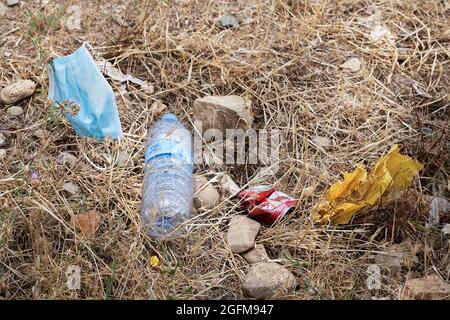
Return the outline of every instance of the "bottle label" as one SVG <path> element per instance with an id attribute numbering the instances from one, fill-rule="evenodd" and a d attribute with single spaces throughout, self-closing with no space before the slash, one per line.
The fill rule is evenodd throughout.
<path id="1" fill-rule="evenodd" d="M 176 140 L 172 135 L 171 139 L 161 139 L 149 146 L 146 152 L 145 159 L 146 163 L 151 160 L 158 156 L 165 155 L 172 156 L 192 164 L 192 147 L 190 139 L 178 136 Z"/>

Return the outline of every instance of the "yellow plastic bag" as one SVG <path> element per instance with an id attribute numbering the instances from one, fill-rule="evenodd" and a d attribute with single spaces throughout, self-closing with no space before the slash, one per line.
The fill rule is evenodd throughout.
<path id="1" fill-rule="evenodd" d="M 411 183 L 413 179 L 424 166 L 418 161 L 400 153 L 397 145 L 394 145 L 391 149 L 388 154 L 380 158 L 368 175 L 363 165 L 358 166 L 352 173 L 344 173 L 344 179 L 335 183 L 331 186 L 326 194 L 325 199 L 313 207 L 312 215 L 313 221 L 320 223 L 331 222 L 337 224 L 347 224 L 358 211 L 368 206 L 374 205 L 382 197 L 388 197 L 407 188 Z"/>

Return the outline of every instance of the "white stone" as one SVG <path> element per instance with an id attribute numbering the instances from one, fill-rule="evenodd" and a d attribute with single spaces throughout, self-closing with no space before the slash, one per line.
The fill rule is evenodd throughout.
<path id="1" fill-rule="evenodd" d="M 10 115 L 15 117 L 17 116 L 21 116 L 19 115 L 23 114 L 23 109 L 21 107 L 17 106 L 12 106 L 7 109 Z"/>
<path id="2" fill-rule="evenodd" d="M 70 15 L 68 19 L 67 18 L 66 27 L 67 31 L 71 32 L 75 30 L 81 30 L 81 11 L 79 6 L 77 5 L 72 5 L 67 8 L 66 14 L 70 14 Z"/>
<path id="3" fill-rule="evenodd" d="M 255 239 L 260 229 L 260 223 L 245 216 L 237 215 L 232 217 L 229 223 L 228 227 L 227 242 L 232 252 L 236 253 L 240 253 L 245 252 L 249 250 L 254 247 L 255 243 Z"/>
<path id="4" fill-rule="evenodd" d="M 240 190 L 241 189 L 228 174 L 224 174 L 220 181 L 221 187 L 224 191 L 230 194 L 237 194 Z"/>
<path id="5" fill-rule="evenodd" d="M 287 294 L 296 287 L 296 278 L 291 272 L 279 264 L 271 262 L 261 262 L 252 265 L 246 277 L 244 285 L 244 291 L 254 298 L 259 299 L 269 299 L 278 294 Z"/>
<path id="6" fill-rule="evenodd" d="M 312 140 L 314 143 L 315 144 L 322 147 L 328 147 L 332 145 L 331 140 L 329 138 L 320 136 L 314 136 L 312 139 Z"/>
<path id="7" fill-rule="evenodd" d="M 220 194 L 212 184 L 207 182 L 209 181 L 203 177 L 199 176 L 194 176 L 193 183 L 194 181 L 194 208 L 198 209 L 202 208 L 208 210 L 212 209 L 218 205 L 220 201 Z"/>
<path id="8" fill-rule="evenodd" d="M 251 101 L 235 95 L 229 96 L 208 96 L 195 100 L 193 107 L 193 115 L 194 125 L 197 132 L 201 134 L 206 143 L 212 141 L 212 136 L 206 136 L 203 134 L 206 130 L 215 129 L 221 132 L 223 138 L 225 138 L 226 129 L 233 130 L 237 128 L 243 129 L 247 129 L 251 128 L 253 121 L 252 107 Z"/>
<path id="9" fill-rule="evenodd" d="M 0 100 L 3 104 L 10 105 L 15 103 L 32 95 L 35 91 L 36 85 L 33 81 L 29 80 L 21 80 L 17 82 L 4 88 L 0 92 Z"/>
<path id="10" fill-rule="evenodd" d="M 4 145 L 6 141 L 6 138 L 3 133 L 0 133 L 0 146 Z"/>
<path id="11" fill-rule="evenodd" d="M 162 113 L 167 107 L 167 106 L 160 101 L 154 101 L 150 107 L 150 111 L 152 115 L 154 115 Z"/>
<path id="12" fill-rule="evenodd" d="M 120 151 L 117 153 L 116 162 L 117 166 L 120 167 L 124 167 L 132 165 L 131 157 L 130 154 L 125 151 Z"/>
<path id="13" fill-rule="evenodd" d="M 34 136 L 39 139 L 43 139 L 47 137 L 48 136 L 48 132 L 47 131 L 42 129 L 39 129 L 34 132 Z"/>
<path id="14" fill-rule="evenodd" d="M 267 262 L 269 259 L 268 255 L 264 246 L 264 245 L 260 244 L 256 244 L 254 248 L 253 248 L 248 251 L 241 254 L 244 259 L 249 263 L 253 264 L 254 263 L 263 262 Z"/>
<path id="15" fill-rule="evenodd" d="M 66 163 L 70 165 L 74 164 L 77 161 L 77 157 L 67 152 L 62 152 L 59 156 L 61 160 L 61 161 L 64 165 Z"/>
<path id="16" fill-rule="evenodd" d="M 361 61 L 357 58 L 351 58 L 341 65 L 341 68 L 347 71 L 354 72 L 356 72 L 360 70 L 361 65 Z"/>
<path id="17" fill-rule="evenodd" d="M 70 182 L 63 185 L 63 190 L 64 190 L 73 195 L 78 193 L 80 189 L 77 185 L 71 182 Z"/>
<path id="18" fill-rule="evenodd" d="M 7 6 L 4 5 L 3 2 L 0 2 L 0 17 L 2 17 L 6 15 L 8 9 Z"/>
<path id="19" fill-rule="evenodd" d="M 14 6 L 20 3 L 20 0 L 7 0 L 7 5 L 10 6 Z"/>

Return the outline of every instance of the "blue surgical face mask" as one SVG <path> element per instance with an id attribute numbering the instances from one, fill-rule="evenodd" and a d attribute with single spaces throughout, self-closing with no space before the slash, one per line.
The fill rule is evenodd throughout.
<path id="1" fill-rule="evenodd" d="M 122 138 L 123 135 L 115 98 L 112 88 L 104 77 L 87 49 L 85 44 L 73 53 L 67 56 L 56 58 L 48 64 L 49 76 L 49 92 L 48 96 L 50 100 L 61 108 L 65 117 L 71 124 L 78 135 L 82 137 L 90 137 L 101 138 L 110 137 L 115 139 Z"/>

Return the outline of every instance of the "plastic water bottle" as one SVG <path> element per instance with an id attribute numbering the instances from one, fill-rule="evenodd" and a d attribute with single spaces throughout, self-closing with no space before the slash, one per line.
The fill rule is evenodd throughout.
<path id="1" fill-rule="evenodd" d="M 141 214 L 145 228 L 150 236 L 159 238 L 168 235 L 179 225 L 189 219 L 192 210 L 193 188 L 193 163 L 192 140 L 191 134 L 175 116 L 169 113 L 164 115 L 149 131 L 146 144 L 143 192 Z M 180 234 L 179 229 L 173 235 Z"/>

